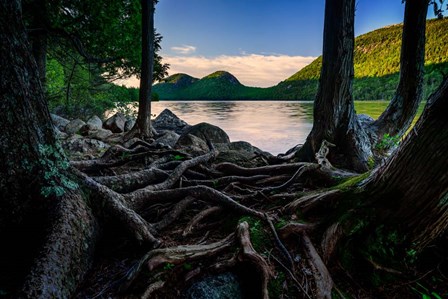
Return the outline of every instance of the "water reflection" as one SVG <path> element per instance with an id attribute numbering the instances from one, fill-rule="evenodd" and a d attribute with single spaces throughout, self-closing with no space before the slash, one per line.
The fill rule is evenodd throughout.
<path id="1" fill-rule="evenodd" d="M 234 102 L 230 101 L 222 102 L 170 102 L 162 101 L 152 103 L 152 113 L 157 115 L 166 108 L 188 123 L 193 125 L 202 122 L 207 122 L 218 126 L 226 131 L 232 141 L 244 140 L 266 151 L 276 154 L 286 151 L 296 145 L 304 142 L 312 127 L 313 109 L 313 102 L 248 101 Z M 377 118 L 386 107 L 388 103 L 384 101 L 375 101 L 373 102 L 355 102 L 355 108 L 358 114 L 365 114 Z"/>

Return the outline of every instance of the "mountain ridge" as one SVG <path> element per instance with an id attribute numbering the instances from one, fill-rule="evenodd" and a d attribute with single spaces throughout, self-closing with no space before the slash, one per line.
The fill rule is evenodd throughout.
<path id="1" fill-rule="evenodd" d="M 175 74 L 167 78 L 153 87 L 154 92 L 158 94 L 161 100 L 314 100 L 317 90 L 322 60 L 321 55 L 311 63 L 294 74 L 274 86 L 266 88 L 244 86 L 234 75 L 226 71 L 216 71 L 200 79 L 184 74 Z M 399 73 L 399 61 L 401 42 L 402 24 L 393 24 L 358 36 L 355 40 L 354 62 L 355 74 L 353 93 L 355 100 L 378 100 L 391 99 L 398 83 Z M 448 40 L 448 18 L 440 20 L 435 19 L 427 21 L 427 27 L 424 88 L 424 98 L 428 97 L 438 86 L 443 78 L 443 74 L 448 73 L 448 43 L 444 42 Z"/>

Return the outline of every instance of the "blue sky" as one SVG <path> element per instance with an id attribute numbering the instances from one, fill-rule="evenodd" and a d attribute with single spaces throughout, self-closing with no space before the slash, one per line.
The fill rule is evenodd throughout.
<path id="1" fill-rule="evenodd" d="M 156 7 L 155 26 L 163 36 L 162 55 L 171 66 L 170 74 L 184 72 L 200 78 L 214 71 L 222 69 L 229 71 L 238 77 L 242 83 L 251 86 L 272 86 L 285 79 L 321 55 L 324 11 L 324 0 L 161 0 Z M 401 0 L 356 0 L 355 36 L 359 35 L 384 26 L 402 22 L 404 11 L 404 5 Z"/>

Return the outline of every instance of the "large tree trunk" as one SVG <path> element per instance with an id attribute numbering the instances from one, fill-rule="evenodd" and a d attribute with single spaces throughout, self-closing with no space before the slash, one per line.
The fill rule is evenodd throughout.
<path id="1" fill-rule="evenodd" d="M 45 240 L 34 263 L 31 273 L 27 276 L 21 297 L 32 298 L 68 298 L 86 271 L 90 262 L 95 241 L 96 223 L 80 192 L 62 188 L 60 180 L 67 175 L 63 166 L 66 162 L 57 145 L 48 109 L 45 102 L 36 64 L 32 57 L 30 47 L 22 20 L 20 1 L 0 0 L 0 7 L 0 70 L 0 115 L 0 129 L 2 133 L 0 139 L 0 188 L 1 192 L 0 209 L 0 230 L 2 241 L 0 248 L 0 280 L 31 265 L 22 265 L 22 260 L 29 258 L 37 244 L 28 241 L 37 235 Z M 63 190 L 64 195 L 44 197 L 42 193 L 52 194 L 57 186 Z M 25 277 L 17 277 L 16 284 L 24 281 Z M 5 281 L 0 281 L 0 285 L 5 286 Z M 25 243 L 28 252 L 22 248 Z M 17 252 L 25 252 L 22 257 Z"/>
<path id="2" fill-rule="evenodd" d="M 140 136 L 147 138 L 152 137 L 150 116 L 151 118 L 151 93 L 153 77 L 154 51 L 154 0 L 141 0 L 142 12 L 142 59 L 141 72 L 139 96 L 139 104 L 137 121 L 134 129 L 138 129 Z"/>
<path id="3" fill-rule="evenodd" d="M 386 109 L 372 126 L 378 138 L 380 138 L 385 134 L 402 136 L 410 126 L 422 99 L 425 52 L 425 41 L 426 19 L 428 7 L 428 0 L 410 0 L 405 2 L 405 10 L 400 62 L 400 78 L 396 93 Z"/>
<path id="4" fill-rule="evenodd" d="M 329 160 L 339 167 L 362 171 L 366 170 L 368 158 L 371 154 L 368 138 L 362 129 L 356 117 L 352 95 L 352 83 L 354 74 L 353 61 L 354 39 L 354 22 L 355 0 L 336 0 L 332 1 L 326 1 L 325 16 L 322 67 L 318 91 L 314 105 L 314 123 L 313 128 L 302 148 L 298 153 L 298 158 L 307 161 L 314 161 L 314 156 L 324 139 L 336 145 L 330 152 Z"/>
<path id="5" fill-rule="evenodd" d="M 47 9 L 47 0 L 35 0 L 33 1 L 26 1 L 24 4 L 24 14 L 28 14 L 30 17 L 28 32 L 32 49 L 32 53 L 37 64 L 40 80 L 43 87 L 45 87 L 46 79 L 46 62 L 48 34 L 47 29 L 48 16 Z"/>
<path id="6" fill-rule="evenodd" d="M 418 249 L 423 248 L 447 230 L 448 226 L 448 161 L 447 157 L 448 149 L 448 119 L 446 115 L 448 108 L 448 80 L 446 79 L 439 90 L 430 97 L 424 112 L 415 127 L 409 134 L 401 146 L 385 164 L 374 172 L 365 187 L 366 193 L 370 195 L 372 208 L 378 211 L 378 223 L 388 222 L 399 228 L 408 235 L 407 241 Z"/>

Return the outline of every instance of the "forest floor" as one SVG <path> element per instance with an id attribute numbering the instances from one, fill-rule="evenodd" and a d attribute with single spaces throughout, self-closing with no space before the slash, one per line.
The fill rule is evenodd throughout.
<path id="1" fill-rule="evenodd" d="M 126 133 L 116 134 L 108 139 L 110 148 L 100 154 L 69 152 L 76 160 L 71 164 L 124 199 L 130 209 L 143 218 L 149 229 L 150 241 L 133 237 L 116 217 L 106 216 L 101 218 L 103 229 L 96 250 L 94 263 L 84 282 L 77 291 L 76 298 L 436 298 L 444 298 L 448 293 L 448 260 L 443 252 L 431 251 L 432 257 L 424 256 L 418 268 L 405 265 L 398 269 L 347 252 L 358 245 L 349 239 L 341 247 L 336 243 L 339 227 L 328 225 L 335 209 L 342 208 L 334 204 L 341 190 L 362 181 L 367 176 L 325 166 L 326 155 L 330 149 L 322 146 L 315 163 L 293 162 L 291 152 L 275 157 L 245 143 L 226 142 L 221 129 L 211 126 L 193 126 L 175 138 L 176 142 L 169 146 L 159 142 L 175 132 L 161 131 L 151 143 L 136 139 L 124 144 L 118 142 Z"/>

